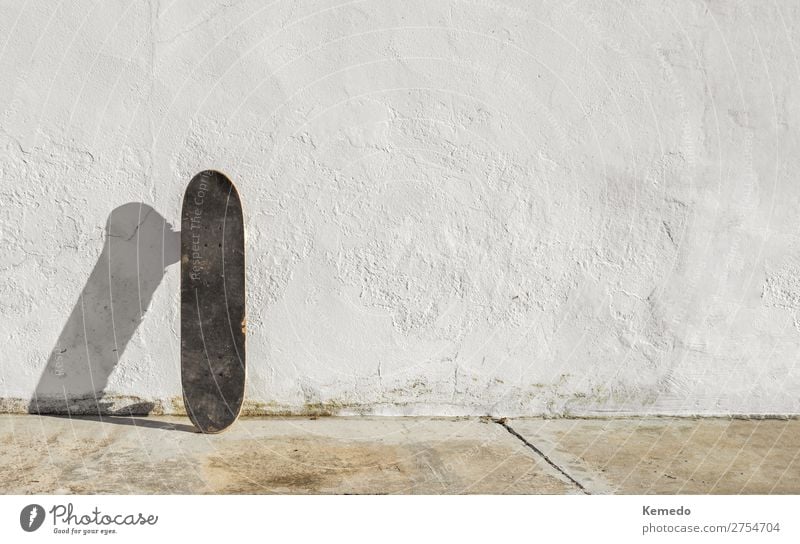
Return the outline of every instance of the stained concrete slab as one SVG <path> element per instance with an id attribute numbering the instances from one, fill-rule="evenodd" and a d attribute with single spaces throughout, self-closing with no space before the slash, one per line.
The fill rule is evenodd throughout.
<path id="1" fill-rule="evenodd" d="M 186 417 L 72 418 L 25 415 L 0 415 L 0 489 L 1 493 L 160 494 L 230 493 L 235 494 L 307 494 L 311 493 L 396 494 L 611 494 L 744 494 L 800 493 L 800 420 L 750 420 L 658 418 L 609 419 L 517 419 L 497 421 L 478 418 L 449 419 L 368 417 L 350 418 L 243 418 L 222 435 L 205 435 L 194 432 Z"/>
<path id="2" fill-rule="evenodd" d="M 578 482 L 590 493 L 661 494 L 800 494 L 800 420 L 747 420 L 733 419 L 635 418 L 631 419 L 517 419 L 506 421 L 507 425 Z"/>
<path id="3" fill-rule="evenodd" d="M 158 494 L 230 493 L 235 494 L 302 493 L 407 494 L 476 494 L 580 493 L 577 487 L 522 442 L 494 422 L 478 419 L 373 418 L 267 419 L 244 418 L 220 435 L 195 434 L 184 417 L 119 418 L 66 418 L 26 415 L 0 415 L 0 488 L 3 493 Z"/>

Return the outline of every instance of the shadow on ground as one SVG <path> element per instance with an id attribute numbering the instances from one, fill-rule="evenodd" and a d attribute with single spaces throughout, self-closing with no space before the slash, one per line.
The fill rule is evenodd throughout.
<path id="1" fill-rule="evenodd" d="M 85 415 L 77 416 L 54 414 L 42 414 L 48 417 L 63 419 L 68 419 L 76 421 L 92 421 L 109 424 L 139 427 L 147 429 L 154 429 L 198 433 L 199 431 L 192 425 L 178 423 L 174 420 L 166 421 L 150 418 L 137 417 L 122 415 L 119 413 L 112 415 Z"/>

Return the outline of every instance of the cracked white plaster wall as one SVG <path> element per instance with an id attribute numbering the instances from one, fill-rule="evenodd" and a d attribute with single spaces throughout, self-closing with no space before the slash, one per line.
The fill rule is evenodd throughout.
<path id="1" fill-rule="evenodd" d="M 800 413 L 799 238 L 799 6 L 754 2 L 583 3 L 459 0 L 435 2 L 245 1 L 108 2 L 0 2 L 0 180 L 0 228 L 5 251 L 0 263 L 0 329 L 6 338 L 0 362 L 0 408 L 30 410 L 34 398 L 44 409 L 180 411 L 177 234 L 183 190 L 195 172 L 221 169 L 235 181 L 244 200 L 248 256 L 248 376 L 246 412 L 255 413 L 345 413 L 460 415 L 716 414 L 793 414 Z"/>

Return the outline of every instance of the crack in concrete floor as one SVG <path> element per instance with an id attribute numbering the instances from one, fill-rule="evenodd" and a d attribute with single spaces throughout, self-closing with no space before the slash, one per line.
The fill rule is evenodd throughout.
<path id="1" fill-rule="evenodd" d="M 501 426 L 505 429 L 512 435 L 518 439 L 562 475 L 573 484 L 583 493 L 588 495 L 592 494 L 583 485 L 566 470 L 557 464 L 548 456 L 529 440 L 520 434 L 510 426 L 505 418 L 502 418 L 493 420 L 493 421 Z"/>

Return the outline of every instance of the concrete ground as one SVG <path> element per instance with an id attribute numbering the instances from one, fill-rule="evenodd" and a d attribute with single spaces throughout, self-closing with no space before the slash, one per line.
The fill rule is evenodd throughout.
<path id="1" fill-rule="evenodd" d="M 0 415 L 0 491 L 11 494 L 248 493 L 466 494 L 611 494 L 737 494 L 800 493 L 800 420 L 653 419 L 515 419 L 511 420 L 411 418 L 243 418 L 222 435 L 197 435 L 184 417 L 130 417 L 70 418 L 23 415 Z"/>

